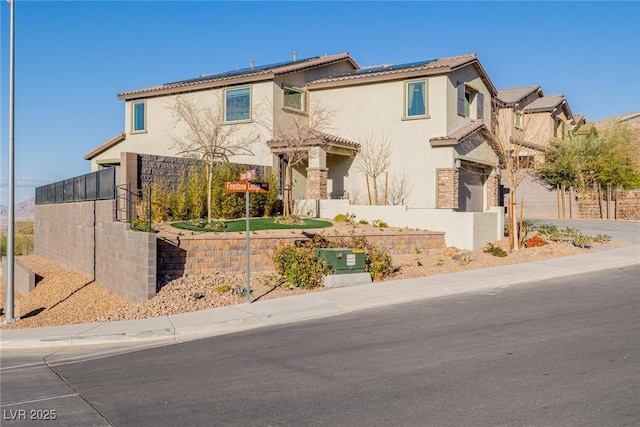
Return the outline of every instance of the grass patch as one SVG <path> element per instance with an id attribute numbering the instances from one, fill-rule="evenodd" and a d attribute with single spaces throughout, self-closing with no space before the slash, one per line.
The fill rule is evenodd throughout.
<path id="1" fill-rule="evenodd" d="M 288 224 L 276 223 L 273 218 L 255 218 L 250 220 L 250 231 L 254 231 L 280 229 L 302 229 L 323 228 L 332 226 L 332 222 L 309 219 L 304 219 L 304 224 Z M 221 232 L 242 232 L 246 231 L 246 219 L 219 222 L 218 221 L 208 224 L 201 228 L 197 222 L 187 221 L 172 223 L 172 226 L 179 229 L 192 231 Z M 221 223 L 225 226 L 223 228 L 219 226 Z"/>

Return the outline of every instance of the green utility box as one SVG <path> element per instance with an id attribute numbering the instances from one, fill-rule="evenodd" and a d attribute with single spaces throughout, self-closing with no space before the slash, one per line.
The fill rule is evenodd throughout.
<path id="1" fill-rule="evenodd" d="M 316 249 L 316 257 L 320 259 L 324 259 L 334 274 L 341 274 L 364 273 L 365 269 L 365 251 L 361 249 L 337 248 L 325 248 L 321 249 Z"/>

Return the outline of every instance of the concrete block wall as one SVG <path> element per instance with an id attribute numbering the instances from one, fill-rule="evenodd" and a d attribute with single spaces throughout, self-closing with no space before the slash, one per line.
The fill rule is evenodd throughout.
<path id="1" fill-rule="evenodd" d="M 117 295 L 135 302 L 143 302 L 156 295 L 156 234 L 132 231 L 129 224 L 115 222 L 115 200 L 102 201 L 41 205 L 35 206 L 35 254 L 52 260 L 66 267 L 93 279 Z"/>
<path id="2" fill-rule="evenodd" d="M 65 267 L 91 278 L 94 274 L 94 223 L 95 219 L 94 212 L 94 202 L 79 202 L 75 203 L 35 205 L 34 254 L 52 260 Z"/>
<path id="3" fill-rule="evenodd" d="M 245 234 L 229 235 L 201 235 L 183 236 L 172 242 L 158 239 L 158 275 L 162 278 L 165 274 L 174 277 L 186 274 L 203 275 L 219 272 L 244 271 L 246 267 L 246 238 Z M 445 247 L 444 233 L 424 231 L 382 231 L 367 235 L 367 240 L 382 249 L 387 249 L 392 255 L 415 253 L 415 249 L 425 250 Z M 291 243 L 310 239 L 297 231 L 289 236 L 252 235 L 250 239 L 251 252 L 250 257 L 251 269 L 256 272 L 274 271 L 273 257 L 275 249 L 279 243 Z M 328 238 L 342 237 L 349 238 L 350 234 L 326 234 Z"/>

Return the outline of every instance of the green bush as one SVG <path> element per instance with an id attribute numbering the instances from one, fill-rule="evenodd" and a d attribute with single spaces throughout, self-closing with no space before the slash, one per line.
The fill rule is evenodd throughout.
<path id="1" fill-rule="evenodd" d="M 205 216 L 206 208 L 206 192 L 207 184 L 206 171 L 203 169 L 194 168 L 190 169 L 187 175 L 187 183 L 186 187 L 187 203 L 188 219 L 198 219 Z"/>
<path id="2" fill-rule="evenodd" d="M 322 285 L 322 279 L 323 275 L 329 274 L 330 270 L 324 261 L 316 257 L 313 244 L 281 244 L 276 249 L 274 259 L 276 270 L 286 281 L 292 285 L 300 288 L 309 289 L 317 287 Z"/>
<path id="3" fill-rule="evenodd" d="M 359 223 L 360 224 L 366 225 L 370 223 L 365 219 L 361 219 L 358 221 Z"/>
<path id="4" fill-rule="evenodd" d="M 488 253 L 494 256 L 499 257 L 505 257 L 507 256 L 507 252 L 498 246 L 493 245 L 492 243 L 488 243 L 487 247 L 485 247 L 483 251 L 484 253 Z"/>
<path id="5" fill-rule="evenodd" d="M 593 238 L 592 237 L 588 235 L 578 234 L 573 239 L 573 244 L 582 248 L 589 247 L 591 246 L 593 242 Z"/>
<path id="6" fill-rule="evenodd" d="M 179 181 L 178 185 L 174 191 L 170 195 L 170 199 L 171 215 L 174 220 L 182 220 L 187 219 L 188 203 L 187 185 L 188 179 L 187 173 L 183 172 Z"/>
<path id="7" fill-rule="evenodd" d="M 609 242 L 612 238 L 612 236 L 607 234 L 595 234 L 597 235 L 593 236 L 593 241 L 597 243 L 605 243 Z"/>
<path id="8" fill-rule="evenodd" d="M 376 220 L 372 220 L 372 224 L 374 227 L 381 228 L 387 228 L 388 226 L 388 224 L 382 220 L 378 219 L 374 219 Z"/>
<path id="9" fill-rule="evenodd" d="M 230 219 L 239 218 L 245 215 L 245 209 L 244 205 L 245 193 L 226 193 L 224 190 L 225 182 L 230 181 L 237 181 L 239 174 L 242 170 L 241 166 L 229 163 L 223 163 L 215 166 L 213 174 L 212 187 L 212 204 L 211 209 L 212 213 L 212 217 Z"/>
<path id="10" fill-rule="evenodd" d="M 295 244 L 281 244 L 276 250 L 274 261 L 276 265 L 276 271 L 289 283 L 295 286 L 305 288 L 312 288 L 322 285 L 322 276 L 330 273 L 329 267 L 315 257 L 315 248 L 335 248 L 342 247 L 365 250 L 365 271 L 370 273 L 374 280 L 382 279 L 393 272 L 392 258 L 388 252 L 380 249 L 368 242 L 364 236 L 352 234 L 349 238 L 336 238 L 330 239 L 317 235 L 312 240 Z"/>
<path id="11" fill-rule="evenodd" d="M 166 184 L 157 182 L 154 182 L 151 187 L 151 211 L 152 221 L 158 223 L 167 220 L 170 214 L 170 196 Z"/>
<path id="12" fill-rule="evenodd" d="M 352 223 L 355 221 L 355 214 L 345 213 L 347 214 L 338 214 L 334 217 L 333 221 L 335 222 Z"/>

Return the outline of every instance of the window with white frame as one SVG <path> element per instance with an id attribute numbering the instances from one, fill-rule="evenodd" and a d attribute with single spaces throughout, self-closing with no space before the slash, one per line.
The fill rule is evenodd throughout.
<path id="1" fill-rule="evenodd" d="M 283 107 L 285 108 L 303 112 L 306 111 L 306 99 L 305 92 L 302 90 L 289 87 L 284 87 L 283 92 Z"/>
<path id="2" fill-rule="evenodd" d="M 424 118 L 428 116 L 427 103 L 427 80 L 420 80 L 418 81 L 405 82 L 405 118 Z"/>
<path id="3" fill-rule="evenodd" d="M 524 113 L 520 111 L 515 111 L 514 124 L 516 128 L 522 130 L 524 127 Z"/>
<path id="4" fill-rule="evenodd" d="M 142 132 L 146 131 L 146 101 L 137 101 L 132 103 L 132 121 L 131 132 Z"/>
<path id="5" fill-rule="evenodd" d="M 247 121 L 251 119 L 251 88 L 247 85 L 246 87 L 226 89 L 224 93 L 224 114 L 225 122 Z"/>

